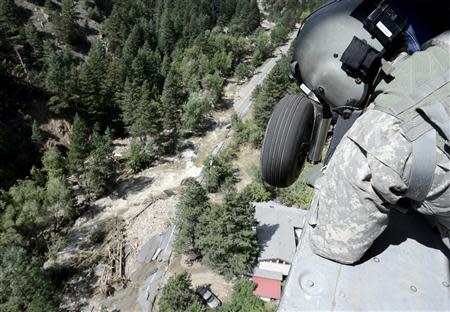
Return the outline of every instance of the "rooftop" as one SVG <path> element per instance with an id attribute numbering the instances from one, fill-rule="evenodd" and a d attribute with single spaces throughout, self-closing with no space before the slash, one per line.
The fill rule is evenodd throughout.
<path id="1" fill-rule="evenodd" d="M 273 299 L 277 300 L 281 298 L 281 282 L 276 280 L 261 278 L 257 277 L 253 277 L 252 280 L 255 285 L 256 283 L 256 287 L 253 292 L 256 296 Z"/>
<path id="2" fill-rule="evenodd" d="M 295 231 L 293 231 L 297 228 L 302 230 L 307 211 L 300 209 L 287 207 L 272 201 L 267 202 L 254 203 L 255 209 L 255 216 L 258 223 L 256 230 L 258 242 L 260 250 L 259 260 L 273 260 L 278 259 L 291 264 L 296 250 Z"/>

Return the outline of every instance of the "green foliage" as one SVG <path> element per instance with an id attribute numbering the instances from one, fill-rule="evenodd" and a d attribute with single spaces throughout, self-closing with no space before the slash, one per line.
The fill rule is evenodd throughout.
<path id="1" fill-rule="evenodd" d="M 54 147 L 49 148 L 44 154 L 42 158 L 43 170 L 50 176 L 62 176 L 65 170 L 65 166 L 64 159 L 58 147 L 54 145 Z"/>
<path id="2" fill-rule="evenodd" d="M 238 64 L 235 70 L 235 73 L 237 77 L 239 80 L 243 80 L 249 78 L 253 73 L 254 69 L 250 64 L 242 62 Z"/>
<path id="3" fill-rule="evenodd" d="M 97 42 L 91 49 L 86 62 L 79 68 L 79 79 L 81 108 L 82 114 L 92 123 L 100 123 L 104 128 L 111 123 L 110 122 L 111 106 L 110 107 L 111 101 L 104 96 L 104 91 L 103 84 L 105 80 L 108 69 L 108 61 L 105 48 L 103 44 Z"/>
<path id="4" fill-rule="evenodd" d="M 295 206 L 303 208 L 309 208 L 313 197 L 314 190 L 310 187 L 306 185 L 305 180 L 305 174 L 306 170 L 303 169 L 302 173 L 295 183 L 291 186 L 287 188 L 280 188 L 275 190 L 278 198 L 284 205 L 291 206 Z"/>
<path id="5" fill-rule="evenodd" d="M 252 60 L 252 64 L 255 68 L 256 67 L 260 66 L 269 56 L 270 58 L 273 48 L 272 44 L 271 44 L 269 35 L 265 32 L 260 30 L 257 34 L 255 43 L 256 47 L 253 53 Z"/>
<path id="6" fill-rule="evenodd" d="M 274 311 L 273 309 L 266 307 L 264 301 L 253 295 L 253 291 L 255 286 L 250 280 L 243 278 L 234 284 L 232 297 L 230 303 L 226 304 L 219 309 L 220 312 L 239 312 L 243 311 L 248 312 L 270 312 Z"/>
<path id="7" fill-rule="evenodd" d="M 237 169 L 232 166 L 230 157 L 227 157 L 222 153 L 215 156 L 210 156 L 205 160 L 204 165 L 203 171 L 204 183 L 206 190 L 211 193 L 217 193 L 221 188 L 230 186 L 236 182 L 236 175 Z"/>
<path id="8" fill-rule="evenodd" d="M 84 167 L 84 162 L 89 152 L 90 147 L 89 146 L 88 133 L 87 128 L 85 122 L 78 116 L 80 115 L 75 115 L 71 131 L 69 137 L 70 143 L 67 156 L 67 163 L 69 170 L 73 174 L 80 173 Z"/>
<path id="9" fill-rule="evenodd" d="M 248 185 L 247 185 L 243 191 L 243 192 L 250 202 L 264 202 L 269 200 L 273 197 L 272 196 L 271 192 L 266 189 L 261 183 L 253 182 Z"/>
<path id="10" fill-rule="evenodd" d="M 196 301 L 187 308 L 186 312 L 206 312 L 207 310 L 207 309 L 203 304 L 198 301 Z"/>
<path id="11" fill-rule="evenodd" d="M 281 44 L 286 40 L 289 33 L 290 29 L 285 26 L 284 24 L 280 23 L 278 23 L 273 29 L 270 36 L 272 44 L 275 46 L 277 46 Z"/>
<path id="12" fill-rule="evenodd" d="M 263 129 L 265 129 L 273 109 L 276 104 L 291 90 L 296 90 L 299 88 L 290 81 L 288 74 L 288 65 L 289 63 L 287 57 L 284 57 L 278 61 L 275 66 L 264 81 L 261 86 L 256 89 L 252 95 L 255 102 L 254 115 L 254 119 L 257 126 Z"/>
<path id="13" fill-rule="evenodd" d="M 209 97 L 205 94 L 195 93 L 191 93 L 189 98 L 187 102 L 183 108 L 182 123 L 184 129 L 193 131 L 200 130 L 206 126 L 208 121 L 208 116 L 211 111 L 212 107 Z"/>
<path id="14" fill-rule="evenodd" d="M 41 269 L 42 264 L 37 258 L 26 253 L 22 248 L 16 247 L 0 247 L 0 311 L 57 311 L 57 307 L 55 295 L 55 291 L 50 280 Z"/>
<path id="15" fill-rule="evenodd" d="M 177 72 L 173 70 L 171 70 L 166 78 L 161 99 L 163 109 L 164 131 L 165 152 L 172 153 L 176 150 L 179 138 L 179 132 L 182 109 L 186 94 L 185 93 Z"/>
<path id="16" fill-rule="evenodd" d="M 158 303 L 159 311 L 164 312 L 178 312 L 187 311 L 192 305 L 196 305 L 198 302 L 198 298 L 193 289 L 191 279 L 187 272 L 183 272 L 183 273 L 170 277 L 166 284 L 161 292 L 161 296 Z"/>
<path id="17" fill-rule="evenodd" d="M 62 0 L 61 7 L 61 13 L 56 18 L 56 26 L 60 39 L 65 43 L 71 45 L 78 43 L 79 37 L 76 18 L 74 7 L 74 3 L 73 0 Z"/>
<path id="18" fill-rule="evenodd" d="M 43 135 L 41 130 L 38 125 L 36 121 L 34 120 L 32 124 L 32 133 L 31 138 L 32 142 L 39 146 L 40 146 L 43 140 Z"/>
<path id="19" fill-rule="evenodd" d="M 153 161 L 155 160 L 156 156 L 156 151 L 153 144 L 148 142 L 145 143 L 141 142 L 134 141 L 130 144 L 130 148 L 128 152 L 127 159 L 127 166 L 133 170 L 134 172 L 138 172 L 145 169 L 150 166 Z"/>
<path id="20" fill-rule="evenodd" d="M 97 198 L 104 194 L 108 188 L 113 184 L 116 172 L 116 168 L 112 154 L 113 150 L 111 138 L 108 129 L 103 136 L 96 131 L 95 130 L 90 139 L 90 146 L 93 147 L 86 161 L 84 177 L 84 184 L 88 192 L 93 198 Z"/>
<path id="21" fill-rule="evenodd" d="M 239 119 L 237 115 L 232 115 L 232 126 L 235 131 L 233 135 L 233 139 L 236 144 L 241 145 L 239 144 L 250 143 L 255 147 L 259 147 L 263 139 L 264 133 L 264 129 L 259 127 L 251 120 L 247 121 L 243 121 Z"/>
<path id="22" fill-rule="evenodd" d="M 149 82 L 146 79 L 139 90 L 130 84 L 127 84 L 126 88 L 126 92 L 122 106 L 124 119 L 129 131 L 132 136 L 138 138 L 142 142 L 147 142 L 148 138 L 156 142 L 161 142 L 161 133 L 163 129 L 163 112 L 160 104 L 154 100 L 152 98 Z M 135 96 L 139 93 L 139 97 Z"/>
<path id="23" fill-rule="evenodd" d="M 45 52 L 46 56 L 44 57 L 45 71 L 44 83 L 46 88 L 52 95 L 48 104 L 49 110 L 54 113 L 59 114 L 72 111 L 75 106 L 78 99 L 77 88 L 78 78 L 78 74 L 73 66 L 73 62 L 66 50 L 64 53 L 59 53 L 53 50 L 51 46 L 47 45 L 45 48 Z"/>
<path id="24" fill-rule="evenodd" d="M 258 253 L 258 247 L 256 237 L 256 221 L 254 215 L 254 208 L 245 194 L 236 194 L 234 191 L 226 194 L 223 205 L 213 206 L 207 214 L 202 215 L 200 222 L 201 235 L 199 236 L 198 245 L 202 251 L 203 258 L 204 262 L 212 267 L 220 273 L 230 277 L 247 272 L 252 264 L 256 261 Z"/>
<path id="25" fill-rule="evenodd" d="M 209 199 L 205 190 L 195 179 L 189 179 L 186 183 L 183 193 L 180 200 L 177 205 L 177 217 L 176 215 L 177 233 L 174 245 L 176 250 L 181 253 L 187 253 L 192 251 L 198 254 L 201 253 L 196 243 L 200 238 L 200 231 L 198 221 L 203 214 L 207 213 L 210 209 Z"/>

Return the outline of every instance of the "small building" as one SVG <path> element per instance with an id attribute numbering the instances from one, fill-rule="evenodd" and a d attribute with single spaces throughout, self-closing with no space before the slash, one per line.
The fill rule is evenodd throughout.
<path id="1" fill-rule="evenodd" d="M 272 201 L 266 202 L 254 203 L 255 209 L 255 216 L 258 223 L 256 231 L 259 248 L 258 266 L 254 268 L 252 281 L 256 284 L 255 294 L 266 300 L 272 299 L 277 300 L 281 297 L 281 284 L 283 280 L 289 273 L 306 217 L 307 211 L 302 209 L 287 207 Z"/>
<path id="2" fill-rule="evenodd" d="M 281 273 L 268 271 L 257 268 L 254 268 L 252 280 L 256 286 L 253 293 L 265 301 L 275 300 L 279 300 L 281 297 L 281 293 L 283 276 Z"/>

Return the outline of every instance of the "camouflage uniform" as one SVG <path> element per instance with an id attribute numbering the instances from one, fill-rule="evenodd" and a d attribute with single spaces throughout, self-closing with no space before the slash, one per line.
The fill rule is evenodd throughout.
<path id="1" fill-rule="evenodd" d="M 401 121 L 396 117 L 376 109 L 377 103 L 392 104 L 406 97 L 425 82 L 440 74 L 444 73 L 450 69 L 450 47 L 447 40 L 443 45 L 433 46 L 422 52 L 418 52 L 398 65 L 392 75 L 396 78 L 389 83 L 381 82 L 375 92 L 375 105 L 371 105 L 367 112 L 360 117 L 342 140 L 330 162 L 319 185 L 317 210 L 309 222 L 313 227 L 310 236 L 311 247 L 316 254 L 343 263 L 353 263 L 359 260 L 387 226 L 389 212 L 408 191 L 408 183 L 411 172 L 411 157 L 412 146 L 401 125 Z M 448 244 L 450 223 L 450 161 L 447 154 L 436 146 L 436 163 L 432 186 L 424 201 L 412 207 L 420 212 L 433 218 L 443 237 L 444 243 Z M 445 99 L 450 93 L 450 83 L 446 83 L 441 89 L 423 101 L 422 105 Z M 445 109 L 450 115 L 449 102 L 445 101 Z"/>

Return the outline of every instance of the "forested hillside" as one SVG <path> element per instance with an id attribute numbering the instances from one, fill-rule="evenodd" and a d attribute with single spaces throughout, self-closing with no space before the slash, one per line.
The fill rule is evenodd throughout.
<path id="1" fill-rule="evenodd" d="M 92 201 L 108 193 L 114 186 L 116 179 L 125 172 L 137 172 L 157 162 L 160 157 L 177 153 L 184 138 L 194 134 L 200 134 L 212 125 L 211 112 L 223 108 L 223 89 L 227 79 L 234 76 L 244 78 L 270 56 L 274 47 L 282 42 L 310 3 L 299 4 L 296 0 L 263 1 L 263 6 L 276 25 L 270 36 L 259 27 L 263 16 L 256 0 L 15 0 L 0 0 L 0 293 L 0 311 L 52 311 L 58 308 L 58 291 L 64 286 L 65 278 L 76 273 L 62 268 L 43 271 L 43 263 L 65 243 L 67 229 L 85 211 L 89 209 Z M 131 138 L 131 145 L 123 162 L 113 158 L 113 140 L 120 137 Z"/>

